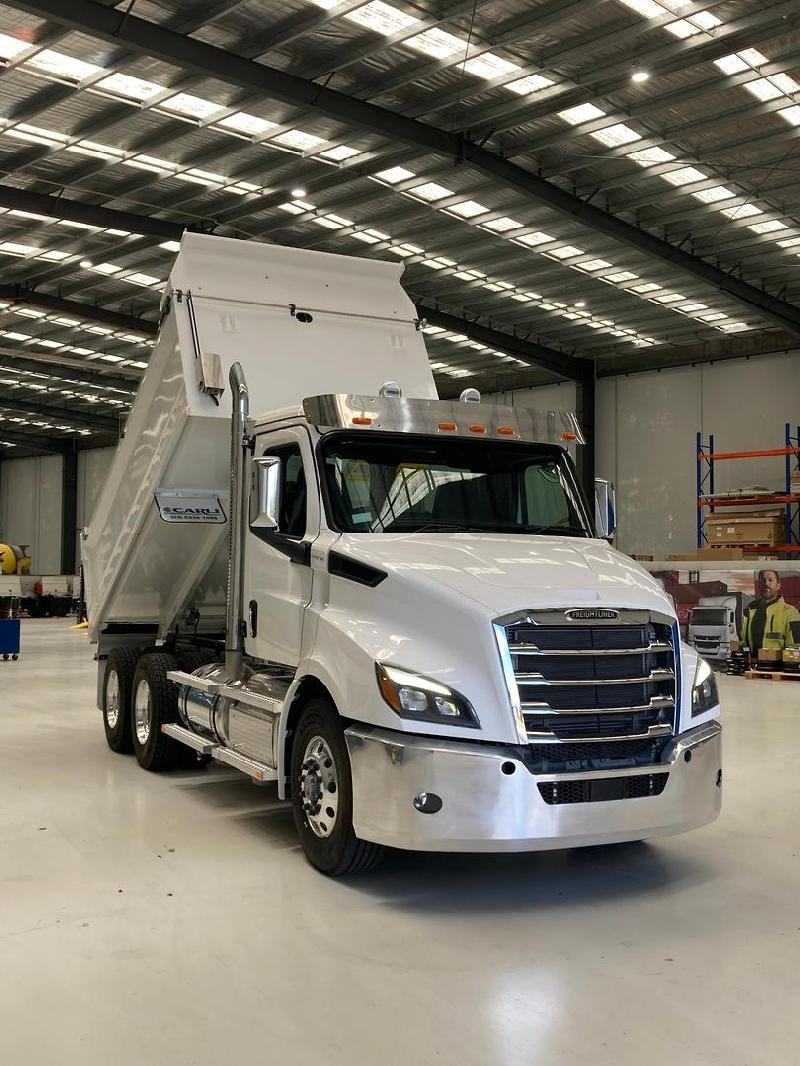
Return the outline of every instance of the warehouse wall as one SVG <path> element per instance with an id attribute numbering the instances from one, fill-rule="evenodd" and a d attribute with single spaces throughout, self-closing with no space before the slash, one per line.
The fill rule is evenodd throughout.
<path id="1" fill-rule="evenodd" d="M 79 530 L 89 524 L 97 498 L 110 468 L 116 449 L 110 446 L 109 448 L 87 450 L 79 453 L 78 466 L 77 530 L 75 534 L 78 539 L 75 559 L 80 560 Z"/>
<path id="2" fill-rule="evenodd" d="M 30 545 L 33 572 L 38 573 L 59 573 L 61 569 L 62 507 L 62 460 L 60 456 L 41 457 L 3 460 L 0 464 L 0 540 Z M 79 452 L 77 528 L 73 535 L 89 520 L 93 506 L 114 454 L 113 447 Z"/>
<path id="3" fill-rule="evenodd" d="M 705 438 L 713 432 L 717 451 L 735 451 L 783 447 L 784 422 L 800 425 L 800 352 L 600 379 L 598 383 L 596 410 L 596 474 L 612 478 L 617 486 L 618 520 L 618 545 L 626 552 L 652 554 L 657 557 L 695 548 L 695 434 L 699 429 Z M 772 458 L 717 464 L 716 490 L 759 484 L 777 488 L 783 486 L 783 458 Z M 574 386 L 567 383 L 503 394 L 509 399 L 547 408 L 574 405 Z"/>
<path id="4" fill-rule="evenodd" d="M 60 456 L 46 456 L 2 461 L 0 465 L 0 539 L 6 542 L 29 545 L 34 572 L 47 574 L 59 573 L 61 569 L 62 461 Z"/>

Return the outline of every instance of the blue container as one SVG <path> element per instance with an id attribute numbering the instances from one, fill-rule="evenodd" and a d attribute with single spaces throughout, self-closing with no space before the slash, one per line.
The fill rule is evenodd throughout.
<path id="1" fill-rule="evenodd" d="M 5 660 L 10 656 L 16 659 L 19 654 L 20 650 L 20 619 L 0 619 L 0 654 Z"/>

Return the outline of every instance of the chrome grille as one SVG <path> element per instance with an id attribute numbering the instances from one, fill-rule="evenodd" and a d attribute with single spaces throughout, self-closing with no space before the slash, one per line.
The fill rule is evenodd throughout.
<path id="1" fill-rule="evenodd" d="M 511 666 L 530 743 L 577 743 L 601 740 L 607 742 L 665 738 L 674 732 L 676 699 L 676 672 L 672 624 L 668 618 L 640 611 L 619 611 L 616 619 L 573 622 L 564 611 L 535 611 L 505 622 L 504 627 Z"/>

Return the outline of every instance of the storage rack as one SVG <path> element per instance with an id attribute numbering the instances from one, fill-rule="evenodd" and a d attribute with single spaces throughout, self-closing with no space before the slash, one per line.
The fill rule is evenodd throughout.
<path id="1" fill-rule="evenodd" d="M 770 549 L 771 551 L 788 553 L 800 551 L 800 489 L 792 491 L 792 474 L 800 471 L 800 425 L 793 428 L 789 422 L 785 424 L 784 447 L 772 449 L 721 453 L 714 451 L 714 434 L 704 441 L 699 431 L 696 436 L 697 549 L 709 544 L 705 531 L 705 509 L 713 513 L 717 507 L 732 506 L 756 506 L 768 504 L 781 504 L 785 510 L 785 544 Z M 762 457 L 784 457 L 784 491 L 776 494 L 733 497 L 721 499 L 714 498 L 715 486 L 715 463 L 722 461 Z"/>

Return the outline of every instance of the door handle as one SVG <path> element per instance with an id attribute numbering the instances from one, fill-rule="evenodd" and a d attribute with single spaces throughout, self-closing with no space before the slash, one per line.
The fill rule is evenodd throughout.
<path id="1" fill-rule="evenodd" d="M 257 600 L 251 600 L 249 603 L 249 620 L 250 636 L 254 638 L 257 634 L 258 608 Z"/>

